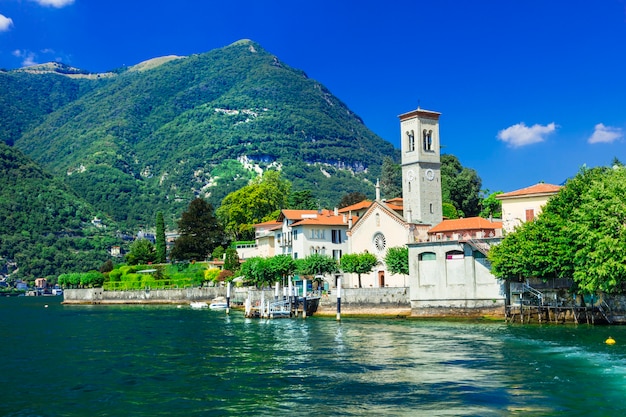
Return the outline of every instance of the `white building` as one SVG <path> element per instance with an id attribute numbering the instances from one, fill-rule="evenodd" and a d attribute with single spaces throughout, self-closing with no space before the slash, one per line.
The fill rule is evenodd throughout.
<path id="1" fill-rule="evenodd" d="M 303 258 L 312 254 L 318 254 L 330 256 L 338 261 L 343 254 L 347 253 L 348 245 L 347 241 L 348 217 L 337 210 L 282 210 L 277 220 L 282 225 L 280 229 L 275 231 L 276 250 L 275 254 L 290 254 L 294 259 Z"/>
<path id="2" fill-rule="evenodd" d="M 517 190 L 497 195 L 496 198 L 502 202 L 502 210 L 503 228 L 506 233 L 511 232 L 518 226 L 525 222 L 530 221 L 536 218 L 542 210 L 543 206 L 547 203 L 548 199 L 559 192 L 562 186 L 543 183 L 539 183 L 532 186 Z"/>

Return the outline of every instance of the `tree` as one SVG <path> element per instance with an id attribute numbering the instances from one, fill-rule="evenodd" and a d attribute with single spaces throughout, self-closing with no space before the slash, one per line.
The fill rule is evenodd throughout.
<path id="1" fill-rule="evenodd" d="M 149 240 L 145 239 L 137 239 L 131 244 L 129 253 L 126 255 L 126 259 L 127 263 L 131 265 L 144 264 L 152 263 L 155 258 L 155 251 L 154 246 Z"/>
<path id="2" fill-rule="evenodd" d="M 225 250 L 221 245 L 219 246 L 218 246 L 213 250 L 211 255 L 212 259 L 217 260 L 219 260 L 223 258 L 225 251 Z"/>
<path id="3" fill-rule="evenodd" d="M 232 248 L 228 248 L 225 252 L 224 267 L 225 270 L 229 270 L 234 272 L 239 271 L 240 267 L 239 257 L 236 249 Z"/>
<path id="4" fill-rule="evenodd" d="M 447 154 L 441 156 L 442 196 L 443 202 L 451 202 L 459 212 L 462 217 L 470 217 L 477 216 L 480 211 L 480 190 L 482 182 L 475 170 L 463 167 L 457 157 Z"/>
<path id="5" fill-rule="evenodd" d="M 341 270 L 347 273 L 354 273 L 358 274 L 358 287 L 362 289 L 361 274 L 371 272 L 375 265 L 378 263 L 378 259 L 373 255 L 367 252 L 358 254 L 347 254 L 342 256 L 340 260 L 340 266 Z"/>
<path id="6" fill-rule="evenodd" d="M 501 201 L 496 198 L 497 195 L 502 194 L 502 191 L 498 191 L 490 194 L 486 198 L 482 199 L 481 205 L 482 207 L 480 214 L 480 217 L 487 218 L 502 218 L 502 206 Z"/>
<path id="7" fill-rule="evenodd" d="M 400 274 L 409 275 L 409 254 L 408 247 L 404 246 L 405 247 L 393 247 L 389 248 L 385 256 L 385 262 L 389 270 L 393 274 Z"/>
<path id="8" fill-rule="evenodd" d="M 301 191 L 294 191 L 290 193 L 287 205 L 287 208 L 297 210 L 315 210 L 319 208 L 319 203 L 313 196 L 311 190 L 303 190 Z"/>
<path id="9" fill-rule="evenodd" d="M 329 256 L 318 254 L 312 254 L 299 260 L 297 269 L 301 274 L 311 276 L 331 274 L 337 272 L 339 268 L 337 261 Z"/>
<path id="10" fill-rule="evenodd" d="M 394 163 L 391 157 L 387 156 L 383 158 L 380 182 L 381 192 L 382 196 L 387 199 L 390 199 L 398 197 L 402 197 L 402 171 L 400 165 Z"/>
<path id="11" fill-rule="evenodd" d="M 221 244 L 224 239 L 224 233 L 214 214 L 212 205 L 201 198 L 195 198 L 189 205 L 187 211 L 183 212 L 181 218 L 178 223 L 178 229 L 180 236 L 176 240 L 171 252 L 171 258 L 179 260 L 204 260 L 211 253 L 213 249 Z"/>
<path id="12" fill-rule="evenodd" d="M 158 211 L 156 219 L 156 246 L 155 263 L 166 263 L 166 247 L 165 226 L 163 213 Z"/>
<path id="13" fill-rule="evenodd" d="M 449 202 L 443 202 L 442 205 L 442 214 L 444 218 L 449 219 L 458 219 L 459 217 L 457 210 L 453 204 Z"/>
<path id="14" fill-rule="evenodd" d="M 111 259 L 107 259 L 101 266 L 100 265 L 99 272 L 105 274 L 113 270 L 114 269 L 114 265 Z"/>
<path id="15" fill-rule="evenodd" d="M 250 257 L 241 265 L 240 272 L 247 280 L 257 286 L 261 287 L 271 282 L 273 278 L 272 274 L 269 268 L 267 259 L 262 257 Z"/>
<path id="16" fill-rule="evenodd" d="M 281 179 L 280 173 L 276 171 L 266 171 L 263 175 L 255 180 L 249 185 L 227 195 L 223 200 L 217 211 L 217 215 L 228 233 L 236 240 L 252 240 L 254 236 L 254 224 L 276 218 L 280 210 L 286 206 L 291 185 L 289 181 Z"/>
<path id="17" fill-rule="evenodd" d="M 561 189 L 558 194 L 552 197 L 535 220 L 524 223 L 506 236 L 501 243 L 490 250 L 489 257 L 494 275 L 507 279 L 522 279 L 527 277 L 550 278 L 573 278 L 580 289 L 590 292 L 602 291 L 607 293 L 621 291 L 626 282 L 626 188 L 626 169 L 618 167 L 614 168 L 599 167 L 591 169 L 584 168 Z"/>
<path id="18" fill-rule="evenodd" d="M 267 259 L 267 266 L 272 276 L 274 281 L 280 280 L 283 284 L 286 282 L 286 278 L 294 273 L 296 269 L 296 263 L 294 259 L 289 255 L 276 255 Z"/>
<path id="19" fill-rule="evenodd" d="M 352 193 L 345 194 L 342 198 L 338 206 L 338 208 L 343 208 L 358 203 L 362 201 L 367 200 L 367 196 L 364 194 L 360 192 L 350 192 Z"/>

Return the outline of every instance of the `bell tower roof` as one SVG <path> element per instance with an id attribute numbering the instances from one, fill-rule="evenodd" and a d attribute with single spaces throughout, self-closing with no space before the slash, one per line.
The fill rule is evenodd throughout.
<path id="1" fill-rule="evenodd" d="M 439 120 L 441 113 L 422 109 L 418 107 L 417 109 L 400 115 L 398 116 L 401 121 L 408 119 L 417 117 L 428 118 L 436 120 Z"/>

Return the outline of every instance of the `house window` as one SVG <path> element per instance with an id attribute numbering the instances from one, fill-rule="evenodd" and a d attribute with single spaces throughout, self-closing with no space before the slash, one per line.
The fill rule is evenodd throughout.
<path id="1" fill-rule="evenodd" d="M 332 243 L 339 244 L 343 243 L 342 242 L 342 235 L 341 230 L 340 230 L 335 229 L 331 230 Z"/>
<path id="2" fill-rule="evenodd" d="M 410 152 L 415 150 L 415 135 L 413 130 L 409 131 L 406 132 L 406 133 L 408 141 L 408 151 Z"/>
<path id="3" fill-rule="evenodd" d="M 342 250 L 333 250 L 332 252 L 332 256 L 334 260 L 340 260 L 340 259 L 342 255 Z"/>
<path id="4" fill-rule="evenodd" d="M 431 202 L 429 206 L 430 214 L 433 214 L 434 212 L 433 205 Z"/>
<path id="5" fill-rule="evenodd" d="M 380 214 L 378 213 L 376 213 L 375 218 L 376 222 L 376 226 L 379 227 L 380 225 Z"/>
<path id="6" fill-rule="evenodd" d="M 524 211 L 526 212 L 525 213 L 526 221 L 533 221 L 534 219 L 534 209 L 528 209 Z"/>
<path id="7" fill-rule="evenodd" d="M 297 230 L 293 230 L 293 240 L 297 240 Z"/>

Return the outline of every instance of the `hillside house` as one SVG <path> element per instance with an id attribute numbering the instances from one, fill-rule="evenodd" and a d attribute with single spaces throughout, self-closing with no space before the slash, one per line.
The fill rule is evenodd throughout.
<path id="1" fill-rule="evenodd" d="M 496 198 L 502 202 L 502 211 L 503 229 L 505 233 L 512 232 L 518 226 L 525 222 L 535 219 L 539 214 L 547 202 L 553 195 L 557 194 L 562 186 L 543 183 L 539 183 L 532 186 L 517 190 L 497 195 Z"/>

